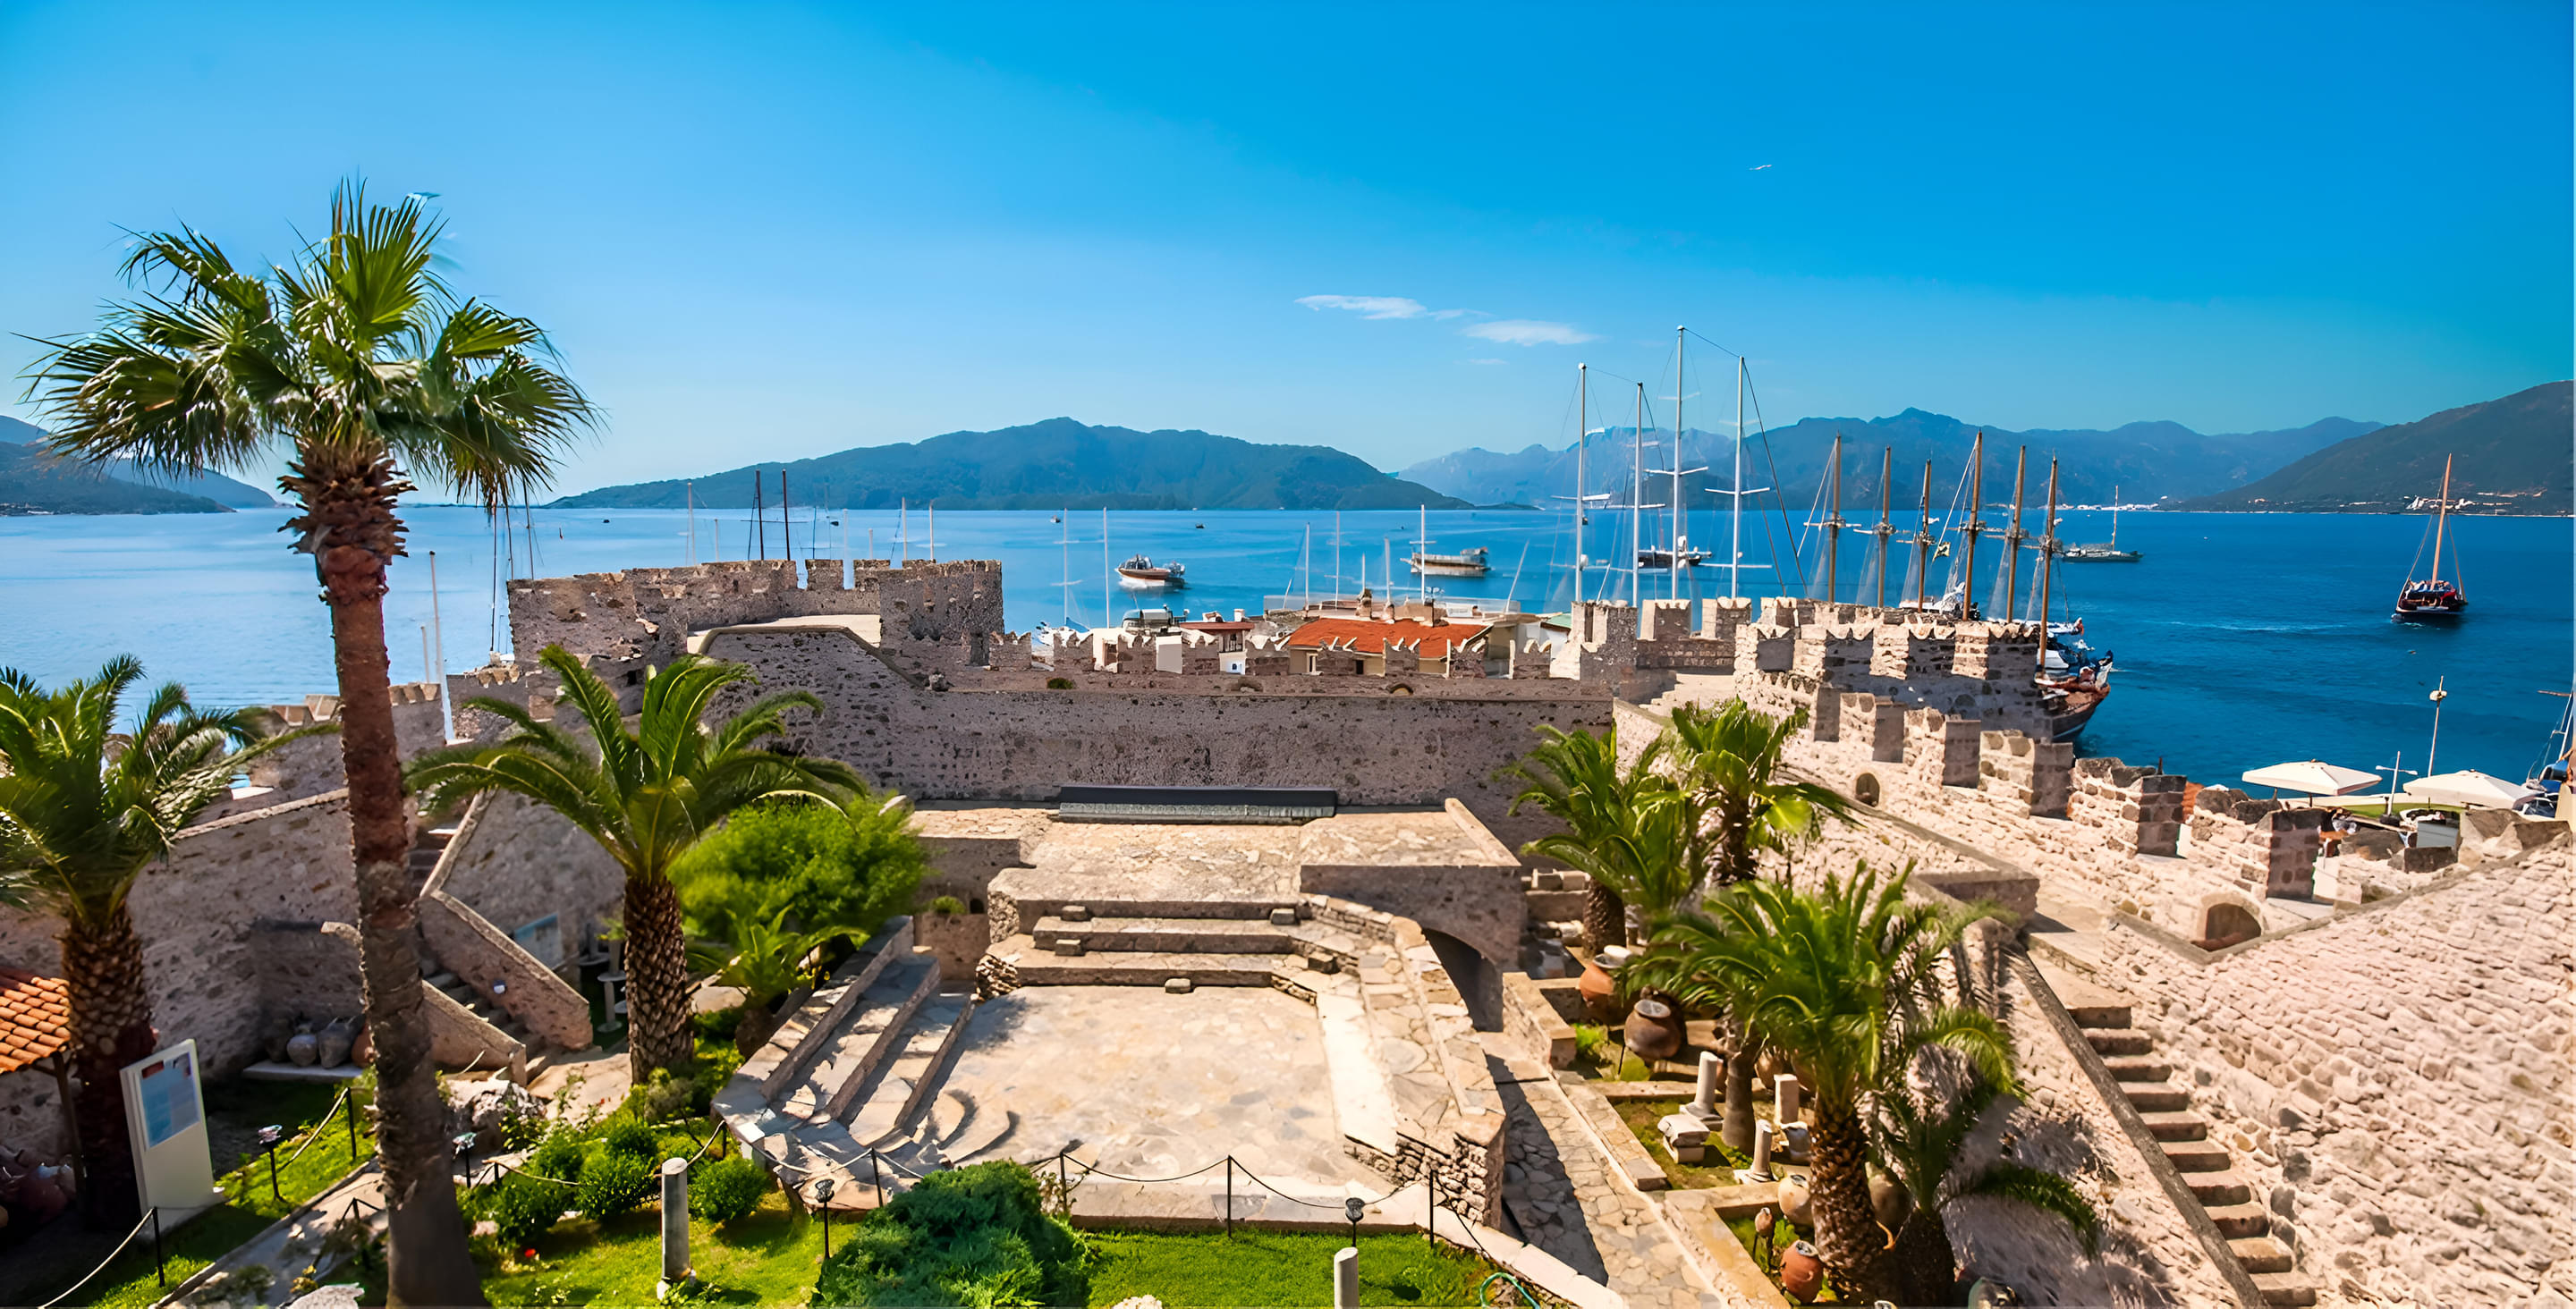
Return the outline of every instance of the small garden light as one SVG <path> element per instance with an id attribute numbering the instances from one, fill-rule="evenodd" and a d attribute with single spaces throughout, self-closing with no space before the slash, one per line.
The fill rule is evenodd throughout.
<path id="1" fill-rule="evenodd" d="M 1357 1249 L 1357 1226 L 1365 1210 L 1365 1202 L 1357 1197 L 1347 1197 L 1345 1201 L 1345 1212 L 1351 1227 L 1351 1247 Z"/>
<path id="2" fill-rule="evenodd" d="M 817 1179 L 814 1188 L 817 1208 L 821 1211 L 823 1226 L 823 1257 L 828 1260 L 830 1256 L 830 1201 L 835 1189 L 835 1183 L 830 1177 Z"/>
<path id="3" fill-rule="evenodd" d="M 467 1161 L 474 1147 L 476 1139 L 475 1132 L 459 1132 L 452 1138 L 451 1143 L 455 1157 L 461 1162 Z M 467 1163 L 467 1185 L 472 1185 L 471 1164 Z"/>
<path id="4" fill-rule="evenodd" d="M 265 1148 L 271 1174 L 273 1199 L 282 1204 L 282 1194 L 280 1190 L 275 1152 L 284 1135 L 282 1126 L 273 1124 L 259 1128 L 257 1135 L 258 1142 Z"/>

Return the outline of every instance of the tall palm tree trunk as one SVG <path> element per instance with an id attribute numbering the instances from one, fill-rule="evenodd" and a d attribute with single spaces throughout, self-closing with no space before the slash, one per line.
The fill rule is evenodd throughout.
<path id="1" fill-rule="evenodd" d="M 656 872 L 627 878 L 625 890 L 626 967 L 630 977 L 630 1064 L 636 1085 L 642 1086 L 656 1067 L 685 1071 L 696 1055 L 689 1019 L 688 982 L 681 909 L 675 887 L 666 874 Z"/>
<path id="2" fill-rule="evenodd" d="M 1595 877 L 1590 882 L 1585 906 L 1584 925 L 1594 951 L 1626 943 L 1626 907 L 1621 897 Z"/>
<path id="3" fill-rule="evenodd" d="M 69 922 L 61 939 L 62 964 L 69 991 L 75 1068 L 80 1081 L 76 1113 L 84 1211 L 95 1225 L 127 1227 L 141 1214 L 120 1075 L 123 1068 L 150 1055 L 155 1047 L 150 998 L 145 982 L 141 944 L 126 906 L 121 902 L 101 923 Z"/>
<path id="4" fill-rule="evenodd" d="M 382 606 L 389 560 L 400 548 L 400 525 L 391 508 L 403 486 L 385 459 L 338 476 L 297 466 L 280 483 L 301 498 L 309 513 L 290 525 L 319 533 L 317 562 L 331 614 L 359 911 L 362 974 L 369 1035 L 376 1051 L 378 1140 L 389 1213 L 388 1302 L 392 1305 L 485 1305 L 453 1187 L 446 1107 L 436 1085 L 416 941 L 416 891 L 407 866 L 412 834 L 405 806 L 391 702 Z"/>
<path id="5" fill-rule="evenodd" d="M 1847 1297 L 1876 1298 L 1886 1291 L 1887 1237 L 1877 1224 L 1867 1189 L 1865 1132 L 1856 1105 L 1819 1095 L 1812 1104 L 1810 1126 L 1814 1157 L 1812 1200 L 1819 1256 Z"/>
<path id="6" fill-rule="evenodd" d="M 1903 1305 L 1948 1306 L 1958 1302 L 1956 1254 L 1938 1209 L 1920 1204 L 1903 1220 L 1891 1258 L 1890 1279 Z"/>

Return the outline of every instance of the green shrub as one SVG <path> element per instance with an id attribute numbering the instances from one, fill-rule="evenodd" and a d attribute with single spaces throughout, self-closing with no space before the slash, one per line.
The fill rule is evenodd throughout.
<path id="1" fill-rule="evenodd" d="M 689 1205 L 692 1215 L 707 1222 L 722 1224 L 744 1217 L 756 1209 L 772 1183 L 765 1167 L 752 1159 L 738 1156 L 709 1161 L 700 1167 L 690 1180 Z"/>
<path id="2" fill-rule="evenodd" d="M 513 1251 L 527 1246 L 553 1226 L 566 1207 L 573 1190 L 530 1176 L 512 1172 L 496 1185 L 486 1188 L 489 1217 L 496 1225 L 500 1237 Z"/>
<path id="3" fill-rule="evenodd" d="M 931 901 L 929 908 L 932 913 L 947 916 L 963 915 L 966 911 L 966 904 L 955 896 L 941 895 Z"/>
<path id="4" fill-rule="evenodd" d="M 656 1162 L 629 1154 L 606 1152 L 591 1161 L 584 1170 L 578 1193 L 579 1207 L 591 1218 L 604 1222 L 636 1209 L 655 1189 L 658 1170 Z"/>
<path id="5" fill-rule="evenodd" d="M 1058 676 L 1048 678 L 1045 684 L 1047 689 L 1054 690 L 1069 690 L 1074 689 L 1074 683 L 1068 678 Z"/>
<path id="6" fill-rule="evenodd" d="M 725 1042 L 731 1039 L 744 1017 L 744 1007 L 737 1005 L 710 1013 L 699 1013 L 692 1016 L 693 1029 L 702 1046 L 707 1042 Z"/>
<path id="7" fill-rule="evenodd" d="M 661 1152 L 659 1134 L 641 1118 L 630 1116 L 621 1116 L 611 1121 L 601 1136 L 601 1144 L 608 1154 L 658 1162 Z"/>
<path id="8" fill-rule="evenodd" d="M 545 1137 L 530 1155 L 526 1164 L 527 1172 L 575 1183 L 580 1179 L 587 1152 L 587 1144 L 577 1133 L 559 1128 Z"/>
<path id="9" fill-rule="evenodd" d="M 737 943 L 744 927 L 784 921 L 794 931 L 840 930 L 864 939 L 913 902 L 928 860 L 910 829 L 910 810 L 884 796 L 863 793 L 840 810 L 802 801 L 772 802 L 733 814 L 721 829 L 699 841 L 670 869 L 692 934 Z"/>
<path id="10" fill-rule="evenodd" d="M 1040 1183 L 1028 1169 L 1016 1163 L 994 1162 L 933 1174 L 861 1220 L 850 1241 L 825 1262 L 810 1302 L 813 1306 L 1081 1304 L 1088 1301 L 1086 1246 L 1065 1222 L 1042 1211 Z"/>
<path id="11" fill-rule="evenodd" d="M 674 1076 L 667 1068 L 655 1070 L 647 1084 L 630 1089 L 622 1108 L 624 1118 L 644 1124 L 666 1121 L 687 1115 L 700 1103 L 698 1082 L 694 1077 Z"/>

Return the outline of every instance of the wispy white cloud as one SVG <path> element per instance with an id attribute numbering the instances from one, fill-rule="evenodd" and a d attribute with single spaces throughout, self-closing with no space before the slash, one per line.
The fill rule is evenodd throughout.
<path id="1" fill-rule="evenodd" d="M 1584 333 L 1567 323 L 1533 320 L 1506 319 L 1474 324 L 1462 329 L 1463 334 L 1475 338 L 1525 347 L 1544 344 L 1555 345 L 1572 345 L 1601 339 L 1595 335 Z"/>
<path id="2" fill-rule="evenodd" d="M 1329 309 L 1356 312 L 1369 319 L 1410 319 L 1428 317 L 1448 317 L 1464 311 L 1432 311 L 1418 301 L 1403 297 L 1332 295 L 1310 295 L 1298 299 L 1296 303 L 1317 311 Z"/>
<path id="3" fill-rule="evenodd" d="M 1507 362 L 1500 358 L 1470 358 L 1464 362 L 1475 365 L 1501 365 Z"/>

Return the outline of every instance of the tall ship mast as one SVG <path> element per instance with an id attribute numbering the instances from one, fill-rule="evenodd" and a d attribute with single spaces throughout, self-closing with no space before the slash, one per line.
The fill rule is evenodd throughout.
<path id="1" fill-rule="evenodd" d="M 2115 483 L 2111 513 L 2111 535 L 2108 544 L 2083 544 L 2070 546 L 2063 551 L 2061 557 L 2068 562 L 2138 562 L 2142 557 L 2137 550 L 2120 550 L 2117 541 L 2117 533 L 2120 495 L 2119 488 Z"/>
<path id="2" fill-rule="evenodd" d="M 2468 604 L 2455 576 L 2447 580 L 2442 575 L 2448 510 L 2451 506 L 2452 457 L 2446 456 L 2444 477 L 2432 527 L 2432 559 L 2429 574 L 2420 580 L 2414 576 L 2412 566 L 2394 606 L 2394 617 L 2403 620 L 2444 620 L 2461 617 Z"/>

